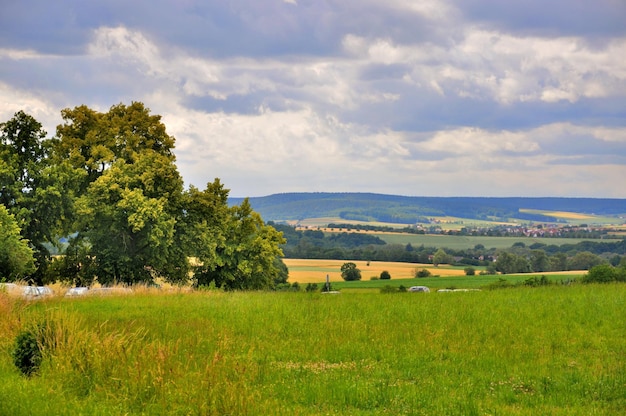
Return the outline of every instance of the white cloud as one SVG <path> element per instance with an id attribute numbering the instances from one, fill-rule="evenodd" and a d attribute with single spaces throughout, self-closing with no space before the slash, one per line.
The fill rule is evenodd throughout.
<path id="1" fill-rule="evenodd" d="M 379 63 L 387 65 L 402 64 L 412 69 L 404 79 L 417 86 L 430 86 L 440 94 L 496 100 L 501 103 L 532 101 L 554 102 L 564 100 L 574 102 L 583 97 L 593 98 L 626 95 L 626 62 L 618 57 L 626 56 L 626 40 L 614 40 L 602 49 L 592 49 L 580 38 L 554 38 L 522 37 L 469 27 L 461 41 L 448 47 L 424 43 L 414 45 L 394 43 L 391 39 L 369 39 L 350 34 L 344 37 L 342 44 L 345 50 L 359 60 L 358 64 L 365 66 Z"/>
<path id="2" fill-rule="evenodd" d="M 515 31 L 487 20 L 468 21 L 450 1 L 377 0 L 313 2 L 285 0 L 200 7 L 192 2 L 165 8 L 173 17 L 154 8 L 151 21 L 138 18 L 96 19 L 76 33 L 91 32 L 91 37 L 74 42 L 71 56 L 42 54 L 36 43 L 22 47 L 0 43 L 0 117 L 5 120 L 23 108 L 52 128 L 59 123 L 61 108 L 84 104 L 101 111 L 118 102 L 143 101 L 154 113 L 161 114 L 169 132 L 177 138 L 178 165 L 187 182 L 200 186 L 218 176 L 237 195 L 257 195 L 294 190 L 370 191 L 419 195 L 625 195 L 617 184 L 625 175 L 626 137 L 620 100 L 626 100 L 626 38 L 605 38 L 591 42 L 584 34 L 534 31 Z"/>
<path id="3" fill-rule="evenodd" d="M 37 119 L 44 127 L 48 134 L 54 134 L 54 129 L 60 117 L 59 114 L 60 109 L 55 107 L 54 103 L 29 91 L 16 89 L 0 81 L 0 122 L 6 121 L 12 118 L 14 114 L 21 110 Z"/>

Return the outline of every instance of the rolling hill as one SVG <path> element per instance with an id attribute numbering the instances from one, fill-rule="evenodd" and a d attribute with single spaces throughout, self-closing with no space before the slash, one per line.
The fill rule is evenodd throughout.
<path id="1" fill-rule="evenodd" d="M 528 221 L 557 222 L 568 222 L 564 216 L 551 216 L 551 212 L 562 212 L 585 214 L 591 218 L 598 216 L 615 218 L 615 223 L 624 223 L 626 215 L 626 199 L 586 198 L 562 198 L 544 197 L 538 198 L 516 197 L 428 197 L 391 195 L 368 193 L 283 193 L 266 196 L 248 198 L 252 206 L 267 221 L 277 221 L 300 220 L 308 218 L 331 217 L 348 220 L 371 221 L 406 224 L 419 222 L 422 218 L 447 216 L 480 220 L 500 221 L 514 219 Z M 234 205 L 242 202 L 243 198 L 230 198 L 228 202 Z"/>

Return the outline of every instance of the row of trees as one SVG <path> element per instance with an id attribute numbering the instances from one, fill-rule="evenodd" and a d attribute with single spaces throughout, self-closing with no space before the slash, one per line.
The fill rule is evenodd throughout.
<path id="1" fill-rule="evenodd" d="M 527 246 L 520 241 L 507 249 L 487 248 L 480 244 L 470 249 L 455 249 L 395 244 L 387 244 L 377 236 L 361 233 L 326 233 L 316 230 L 297 230 L 293 227 L 282 224 L 273 225 L 284 234 L 287 241 L 283 248 L 286 258 L 311 258 L 344 260 L 393 261 L 417 263 L 452 264 L 475 266 L 491 266 L 493 270 L 505 273 L 528 272 L 540 272 L 588 269 L 596 265 L 606 262 L 616 266 L 622 261 L 626 261 L 626 240 L 596 241 L 586 241 L 558 246 L 537 242 Z"/>
<path id="2" fill-rule="evenodd" d="M 38 285 L 61 279 L 79 285 L 91 285 L 96 279 L 100 284 L 152 282 L 158 277 L 174 283 L 212 284 L 229 289 L 257 289 L 270 287 L 277 281 L 286 280 L 286 272 L 279 258 L 283 254 L 279 246 L 286 241 L 279 232 L 264 223 L 246 199 L 238 206 L 228 206 L 228 192 L 217 178 L 203 190 L 194 187 L 184 188 L 173 154 L 175 139 L 166 132 L 165 125 L 141 103 L 120 104 L 103 113 L 83 106 L 62 110 L 63 124 L 58 126 L 55 137 L 47 139 L 40 122 L 20 110 L 10 121 L 0 124 L 0 217 L 3 233 L 9 233 L 12 238 L 2 238 L 0 244 L 0 277 L 8 280 L 25 279 Z M 61 235 L 69 238 L 64 255 L 53 261 L 48 248 L 59 245 Z M 17 253 L 10 259 L 6 253 Z"/>

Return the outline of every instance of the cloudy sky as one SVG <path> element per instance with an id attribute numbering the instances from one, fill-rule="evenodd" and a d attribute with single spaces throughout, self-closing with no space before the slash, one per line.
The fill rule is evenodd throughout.
<path id="1" fill-rule="evenodd" d="M 141 101 L 162 119 L 176 140 L 177 165 L 187 184 L 203 187 L 218 176 L 235 197 L 299 191 L 364 192 L 422 196 L 535 196 L 626 197 L 626 0 L 209 0 L 0 0 L 0 122 L 23 109 L 43 123 L 50 136 L 54 135 L 62 109 L 83 104 L 104 112 L 113 104 Z"/>

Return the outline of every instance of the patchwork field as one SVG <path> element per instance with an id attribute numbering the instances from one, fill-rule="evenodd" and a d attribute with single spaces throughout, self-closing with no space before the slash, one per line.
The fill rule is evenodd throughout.
<path id="1" fill-rule="evenodd" d="M 347 261 L 343 260 L 290 259 L 283 259 L 289 270 L 289 282 L 308 283 L 318 283 L 326 281 L 327 274 L 332 282 L 342 281 L 340 268 Z M 372 277 L 376 277 L 380 276 L 381 272 L 386 270 L 390 273 L 393 279 L 401 279 L 414 278 L 416 269 L 428 269 L 433 275 L 448 276 L 461 276 L 465 274 L 462 268 L 455 268 L 443 265 L 435 267 L 431 264 L 423 264 L 392 262 L 379 262 L 353 261 L 361 271 L 363 280 L 368 280 Z"/>

